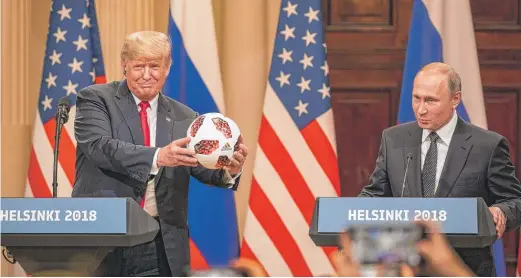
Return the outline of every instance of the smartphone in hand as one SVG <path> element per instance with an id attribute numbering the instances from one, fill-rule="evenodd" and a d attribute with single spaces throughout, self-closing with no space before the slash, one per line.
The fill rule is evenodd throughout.
<path id="1" fill-rule="evenodd" d="M 425 237 L 425 228 L 414 223 L 405 222 L 403 223 L 375 224 L 373 225 L 353 225 L 348 227 L 346 231 L 350 238 L 352 243 L 352 256 L 361 266 L 368 265 L 398 266 L 402 264 L 406 264 L 412 267 L 419 266 L 422 260 L 416 249 L 416 243 Z"/>

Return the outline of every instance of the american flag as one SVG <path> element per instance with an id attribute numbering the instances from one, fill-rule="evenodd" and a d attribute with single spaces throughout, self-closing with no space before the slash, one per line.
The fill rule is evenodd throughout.
<path id="1" fill-rule="evenodd" d="M 100 40 L 95 8 L 93 0 L 54 0 L 51 7 L 49 27 L 42 79 L 39 95 L 37 114 L 34 127 L 32 146 L 30 152 L 30 162 L 25 193 L 29 197 L 52 197 L 52 187 L 54 136 L 56 124 L 54 117 L 59 99 L 64 96 L 68 96 L 72 105 L 69 115 L 69 120 L 62 130 L 59 152 L 58 185 L 58 197 L 70 197 L 75 177 L 75 152 L 76 142 L 74 138 L 74 125 L 76 94 L 79 90 L 94 83 L 105 83 L 105 77 Z"/>
<path id="2" fill-rule="evenodd" d="M 316 247 L 308 235 L 314 204 L 316 197 L 339 196 L 340 189 L 330 90 L 328 79 L 329 70 L 326 57 L 320 0 L 282 0 L 275 44 L 266 92 L 255 161 L 251 191 L 241 252 L 242 257 L 254 259 L 261 263 L 270 276 L 307 276 L 330 275 L 334 272 L 328 256 L 332 249 Z"/>

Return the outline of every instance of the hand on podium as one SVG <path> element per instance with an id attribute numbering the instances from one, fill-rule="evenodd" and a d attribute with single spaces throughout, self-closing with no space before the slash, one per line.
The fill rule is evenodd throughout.
<path id="1" fill-rule="evenodd" d="M 494 207 L 489 207 L 489 211 L 490 211 L 493 217 L 493 220 L 496 226 L 496 230 L 497 238 L 499 239 L 503 234 L 506 228 L 506 218 L 503 212 L 499 207 L 496 207 L 492 206 Z"/>

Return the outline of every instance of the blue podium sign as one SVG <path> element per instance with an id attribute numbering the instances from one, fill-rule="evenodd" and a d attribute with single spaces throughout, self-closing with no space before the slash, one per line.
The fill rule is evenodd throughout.
<path id="1" fill-rule="evenodd" d="M 125 234 L 127 231 L 126 200 L 122 198 L 2 198 L 0 202 L 0 230 L 2 234 L 107 234 Z"/>
<path id="2" fill-rule="evenodd" d="M 478 234 L 477 200 L 472 198 L 355 198 L 344 198 L 320 198 L 318 209 L 320 216 L 318 220 L 318 233 L 337 233 L 342 231 L 351 224 L 359 224 L 396 223 L 396 222 L 405 221 L 427 220 L 439 223 L 442 233 L 449 234 Z"/>

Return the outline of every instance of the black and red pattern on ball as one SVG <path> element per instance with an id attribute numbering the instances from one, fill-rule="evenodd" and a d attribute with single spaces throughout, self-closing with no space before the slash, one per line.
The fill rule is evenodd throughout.
<path id="1" fill-rule="evenodd" d="M 237 140 L 237 141 L 234 146 L 234 152 L 239 150 L 239 144 L 243 143 L 242 134 L 240 134 Z"/>
<path id="2" fill-rule="evenodd" d="M 219 156 L 218 160 L 216 164 L 217 169 L 218 168 L 221 168 L 230 164 L 230 160 L 228 156 Z"/>
<path id="3" fill-rule="evenodd" d="M 194 146 L 194 150 L 196 153 L 197 154 L 208 155 L 212 153 L 219 148 L 219 141 L 217 140 L 201 140 Z"/>
<path id="4" fill-rule="evenodd" d="M 191 127 L 190 134 L 193 138 L 194 137 L 201 126 L 206 116 L 202 115 L 195 120 Z"/>
<path id="5" fill-rule="evenodd" d="M 221 118 L 219 118 L 215 117 L 217 118 L 212 118 L 212 122 L 213 122 L 217 130 L 218 130 L 227 138 L 231 138 L 232 136 L 231 129 L 228 123 L 229 122 L 227 122 Z"/>

